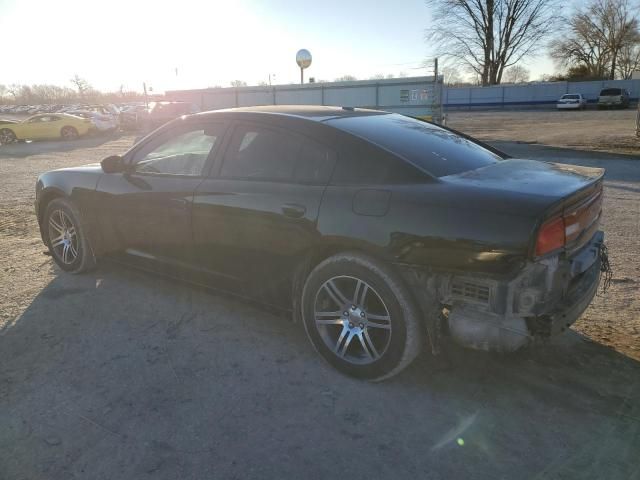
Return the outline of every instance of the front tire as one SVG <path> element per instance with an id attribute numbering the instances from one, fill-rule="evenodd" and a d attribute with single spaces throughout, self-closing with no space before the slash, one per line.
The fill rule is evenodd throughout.
<path id="1" fill-rule="evenodd" d="M 7 144 L 12 143 L 17 141 L 17 138 L 15 134 L 12 130 L 5 128 L 0 130 L 0 144 Z"/>
<path id="2" fill-rule="evenodd" d="M 61 137 L 65 140 L 74 140 L 78 138 L 79 134 L 76 128 L 71 126 L 66 126 L 61 129 Z"/>
<path id="3" fill-rule="evenodd" d="M 394 376 L 410 364 L 420 351 L 423 337 L 419 321 L 419 311 L 409 291 L 402 280 L 391 267 L 371 257 L 358 253 L 342 253 L 328 258 L 315 267 L 308 277 L 303 288 L 301 305 L 303 321 L 308 338 L 318 353 L 331 365 L 344 374 L 365 380 L 380 380 Z"/>
<path id="4" fill-rule="evenodd" d="M 53 200 L 47 205 L 43 221 L 43 229 L 46 235 L 46 242 L 52 257 L 58 266 L 64 271 L 75 274 L 91 271 L 95 266 L 95 260 L 93 252 L 85 233 L 78 210 L 72 202 L 64 198 L 58 198 Z"/>

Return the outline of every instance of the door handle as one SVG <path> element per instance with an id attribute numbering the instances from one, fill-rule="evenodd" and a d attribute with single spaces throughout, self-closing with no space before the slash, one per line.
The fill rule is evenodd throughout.
<path id="1" fill-rule="evenodd" d="M 299 218 L 303 217 L 306 212 L 306 207 L 302 205 L 293 203 L 287 203 L 282 205 L 281 209 L 284 215 L 293 218 Z"/>

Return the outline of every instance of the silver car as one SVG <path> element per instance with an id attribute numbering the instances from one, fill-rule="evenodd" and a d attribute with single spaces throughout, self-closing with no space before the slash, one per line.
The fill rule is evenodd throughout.
<path id="1" fill-rule="evenodd" d="M 557 110 L 575 109 L 579 110 L 586 109 L 587 105 L 587 100 L 582 94 L 578 93 L 574 93 L 570 94 L 565 94 L 558 100 L 557 105 Z"/>

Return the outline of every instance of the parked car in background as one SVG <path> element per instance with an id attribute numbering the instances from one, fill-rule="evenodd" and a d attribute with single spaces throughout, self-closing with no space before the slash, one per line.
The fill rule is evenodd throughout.
<path id="1" fill-rule="evenodd" d="M 578 93 L 564 94 L 557 102 L 557 109 L 560 110 L 577 109 L 579 110 L 587 108 L 587 100 L 582 94 Z"/>
<path id="2" fill-rule="evenodd" d="M 72 140 L 86 134 L 91 130 L 92 124 L 90 120 L 67 114 L 57 113 L 55 114 L 40 114 L 32 116 L 20 122 L 8 125 L 6 124 L 0 125 L 0 144 L 6 144 L 21 140 L 35 140 L 60 138 L 68 140 Z"/>
<path id="3" fill-rule="evenodd" d="M 176 102 L 162 101 L 160 102 L 153 102 L 149 104 L 148 114 L 143 122 L 143 130 L 148 131 L 152 130 L 180 116 L 198 112 L 194 105 L 188 102 Z"/>
<path id="4" fill-rule="evenodd" d="M 70 111 L 68 114 L 88 119 L 90 120 L 97 131 L 102 132 L 115 131 L 118 127 L 119 122 L 117 116 L 101 114 L 94 111 L 79 110 L 77 111 Z"/>
<path id="5" fill-rule="evenodd" d="M 136 130 L 140 129 L 144 118 L 148 115 L 148 108 L 144 104 L 140 105 L 136 104 L 137 105 L 130 105 L 124 106 L 120 109 L 119 120 L 120 128 L 124 130 Z"/>
<path id="6" fill-rule="evenodd" d="M 627 89 L 621 88 L 606 88 L 600 91 L 598 102 L 598 108 L 609 108 L 613 107 L 624 108 L 628 108 L 630 101 L 630 95 Z"/>
<path id="7" fill-rule="evenodd" d="M 586 310 L 598 287 L 601 269 L 607 265 L 600 225 L 604 169 L 512 158 L 459 132 L 397 114 L 363 109 L 310 106 L 273 106 L 225 110 L 181 117 L 157 129 L 122 156 L 106 157 L 102 163 L 44 173 L 37 179 L 35 209 L 42 237 L 58 267 L 74 274 L 92 269 L 98 258 L 107 256 L 201 284 L 208 284 L 290 311 L 303 325 L 314 348 L 330 364 L 346 374 L 365 379 L 382 379 L 400 372 L 423 348 L 438 351 L 443 334 L 471 348 L 508 352 L 564 331 Z"/>

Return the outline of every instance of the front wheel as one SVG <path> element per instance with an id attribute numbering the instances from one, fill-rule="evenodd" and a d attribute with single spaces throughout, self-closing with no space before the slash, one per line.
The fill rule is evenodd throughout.
<path id="1" fill-rule="evenodd" d="M 63 198 L 58 198 L 53 200 L 48 204 L 45 212 L 43 229 L 46 235 L 46 242 L 52 257 L 58 266 L 63 270 L 74 274 L 89 271 L 95 267 L 95 259 L 92 250 L 80 220 L 80 214 L 72 202 Z"/>
<path id="2" fill-rule="evenodd" d="M 15 134 L 12 130 L 4 128 L 6 129 L 0 129 L 0 144 L 7 144 L 15 142 L 17 138 Z"/>
<path id="3" fill-rule="evenodd" d="M 331 365 L 343 373 L 360 379 L 379 380 L 393 376 L 408 366 L 421 350 L 422 338 L 418 310 L 402 279 L 387 265 L 361 253 L 342 253 L 324 260 L 311 272 L 304 286 L 301 305 L 303 321 L 307 335 L 317 352 Z"/>
<path id="4" fill-rule="evenodd" d="M 61 129 L 61 137 L 66 140 L 74 140 L 78 138 L 79 134 L 76 128 L 71 126 L 66 126 Z"/>

